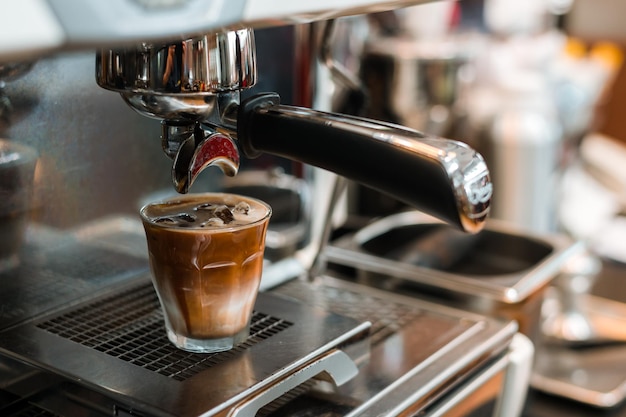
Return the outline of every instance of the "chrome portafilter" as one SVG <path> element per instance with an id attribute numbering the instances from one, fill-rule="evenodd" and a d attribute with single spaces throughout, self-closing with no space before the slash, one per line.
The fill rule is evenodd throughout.
<path id="1" fill-rule="evenodd" d="M 134 110 L 145 116 L 162 120 L 189 121 L 211 120 L 215 115 L 220 116 L 218 106 L 218 97 L 243 90 L 254 85 L 257 78 L 254 36 L 251 28 L 241 30 L 212 33 L 193 38 L 172 43 L 160 44 L 152 44 L 142 43 L 133 48 L 114 50 L 100 50 L 96 57 L 96 80 L 101 87 L 118 92 Z"/>
<path id="2" fill-rule="evenodd" d="M 118 92 L 133 109 L 146 116 L 162 120 L 162 144 L 164 152 L 174 160 L 172 175 L 177 192 L 185 193 L 198 174 L 206 167 L 216 165 L 227 175 L 235 175 L 239 165 L 239 150 L 249 159 L 267 153 L 325 169 L 383 192 L 469 232 L 478 232 L 482 227 L 489 211 L 492 188 L 488 169 L 482 156 L 464 143 L 432 136 L 401 126 L 375 120 L 281 104 L 279 95 L 272 93 L 260 93 L 240 102 L 240 91 L 252 86 L 256 79 L 256 67 L 253 32 L 248 29 L 208 34 L 195 38 L 164 45 L 142 44 L 130 49 L 101 51 L 97 57 L 97 81 L 100 86 Z"/>
<path id="3" fill-rule="evenodd" d="M 160 120 L 162 124 L 162 147 L 165 154 L 173 160 L 172 177 L 175 189 L 179 192 L 186 193 L 198 174 L 207 166 L 217 166 L 228 176 L 236 175 L 239 165 L 239 156 L 237 148 L 228 130 L 237 129 L 235 116 L 239 103 L 239 92 L 254 85 L 257 80 L 254 35 L 250 28 L 234 31 L 216 32 L 177 42 L 164 44 L 140 44 L 133 48 L 100 51 L 96 58 L 96 80 L 101 87 L 118 92 L 129 106 L 142 115 Z"/>

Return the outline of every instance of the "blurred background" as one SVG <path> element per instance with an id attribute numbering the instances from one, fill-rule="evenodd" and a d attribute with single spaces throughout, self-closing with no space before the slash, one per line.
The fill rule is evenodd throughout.
<path id="1" fill-rule="evenodd" d="M 516 319 L 536 348 L 527 416 L 626 415 L 623 404 L 626 393 L 626 292 L 622 280 L 626 272 L 626 109 L 626 3 L 622 0 L 442 0 L 407 8 L 316 23 L 256 29 L 258 83 L 242 96 L 267 91 L 279 92 L 282 103 L 379 119 L 469 144 L 485 157 L 495 187 L 487 233 L 473 240 L 443 233 L 426 246 L 427 233 L 389 234 L 390 239 L 354 248 L 369 226 L 412 210 L 400 201 L 351 181 L 335 200 L 333 191 L 338 181 L 333 174 L 271 155 L 242 161 L 242 173 L 230 180 L 217 170 L 206 169 L 190 190 L 196 192 L 228 189 L 269 199 L 275 211 L 274 234 L 268 236 L 268 264 L 289 280 L 311 266 L 311 258 L 325 253 L 331 272 L 353 281 L 485 314 Z M 20 252 L 22 267 L 48 265 L 61 241 L 71 236 L 69 260 L 82 259 L 71 252 L 85 241 L 140 258 L 145 255 L 137 211 L 144 203 L 174 193 L 171 183 L 172 162 L 162 151 L 160 122 L 135 113 L 116 93 L 100 88 L 95 81 L 95 52 L 80 50 L 42 56 L 35 61 L 0 64 L 0 137 L 37 151 L 25 243 Z M 108 285 L 105 279 L 93 281 L 77 289 L 74 281 L 60 289 L 58 276 L 49 282 L 26 269 L 0 271 L 5 278 L 0 295 L 0 317 L 7 328 L 75 302 Z M 380 259 L 405 262 L 385 272 L 394 279 L 379 280 Z M 392 258 L 400 242 L 426 256 Z M 126 246 L 101 238 L 112 230 L 132 242 Z M 292 272 L 281 260 L 307 259 Z M 39 283 L 39 297 L 23 289 Z M 435 261 L 434 274 L 423 265 L 424 259 Z M 365 251 L 374 261 L 358 265 Z M 419 217 L 413 227 L 435 222 Z M 15 173 L 0 170 L 0 182 Z M 452 258 L 440 250 L 454 249 Z"/>

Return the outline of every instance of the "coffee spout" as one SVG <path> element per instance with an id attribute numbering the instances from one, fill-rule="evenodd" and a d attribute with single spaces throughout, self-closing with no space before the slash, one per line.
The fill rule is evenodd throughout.
<path id="1" fill-rule="evenodd" d="M 256 63 L 253 31 L 249 28 L 231 31 L 217 31 L 189 39 L 167 43 L 142 43 L 134 47 L 112 50 L 101 50 L 96 56 L 96 80 L 101 87 L 120 93 L 125 102 L 139 114 L 162 121 L 162 147 L 167 156 L 174 160 L 172 178 L 176 191 L 186 193 L 198 174 L 208 166 L 218 166 L 226 175 L 235 176 L 239 166 L 239 156 L 236 145 L 228 134 L 236 131 L 234 115 L 238 108 L 240 91 L 253 86 L 256 80 Z"/>
<path id="2" fill-rule="evenodd" d="M 176 139 L 171 136 L 163 136 L 164 149 L 166 147 L 166 153 L 174 155 L 173 159 L 172 178 L 175 189 L 180 193 L 187 193 L 195 180 L 202 171 L 208 167 L 213 166 L 219 167 L 226 176 L 233 176 L 237 174 L 239 167 L 240 159 L 238 150 L 232 138 L 226 134 L 212 131 L 206 128 L 202 128 L 199 123 L 195 123 L 192 130 L 189 126 L 176 126 L 183 132 L 190 133 L 185 137 L 184 133 L 178 135 Z M 170 132 L 171 128 L 165 131 Z"/>

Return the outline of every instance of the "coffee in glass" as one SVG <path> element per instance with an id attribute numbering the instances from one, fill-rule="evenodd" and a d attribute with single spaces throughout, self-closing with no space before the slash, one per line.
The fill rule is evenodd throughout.
<path id="1" fill-rule="evenodd" d="M 228 350 L 248 337 L 250 322 L 262 274 L 266 230 L 271 214 L 271 207 L 259 200 L 234 194 L 216 193 L 206 193 L 178 196 L 162 202 L 151 203 L 140 209 L 147 240 L 153 282 L 163 310 L 168 338 L 179 348 L 195 352 L 214 352 Z"/>

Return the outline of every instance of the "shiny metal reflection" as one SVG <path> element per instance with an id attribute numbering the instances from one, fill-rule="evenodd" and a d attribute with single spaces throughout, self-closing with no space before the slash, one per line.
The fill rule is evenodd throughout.
<path id="1" fill-rule="evenodd" d="M 210 33 L 194 38 L 167 44 L 152 44 L 142 43 L 134 48 L 99 51 L 96 57 L 96 81 L 101 87 L 121 93 L 126 102 L 139 113 L 152 118 L 172 120 L 204 120 L 214 111 L 217 94 L 245 89 L 254 85 L 257 79 L 254 34 L 250 28 L 241 30 Z"/>

